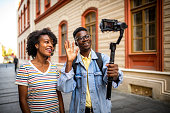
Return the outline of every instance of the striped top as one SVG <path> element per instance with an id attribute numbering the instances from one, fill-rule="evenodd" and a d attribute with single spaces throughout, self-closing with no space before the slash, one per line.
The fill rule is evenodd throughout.
<path id="1" fill-rule="evenodd" d="M 40 71 L 29 61 L 28 63 L 21 65 L 16 78 L 16 84 L 21 85 L 28 86 L 28 99 L 27 101 L 30 108 L 30 111 L 33 113 L 37 112 L 40 113 L 44 113 L 49 112 L 47 113 L 59 112 L 59 104 L 57 92 L 56 93 L 57 80 L 59 76 L 59 72 L 56 65 L 50 63 L 49 67 L 45 73 L 43 73 Z"/>

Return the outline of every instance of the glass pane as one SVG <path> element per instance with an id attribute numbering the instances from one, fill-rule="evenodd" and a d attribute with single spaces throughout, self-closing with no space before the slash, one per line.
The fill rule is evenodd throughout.
<path id="1" fill-rule="evenodd" d="M 40 0 L 38 0 L 38 11 L 40 11 Z"/>
<path id="2" fill-rule="evenodd" d="M 152 2 L 157 0 L 145 0 L 145 4 L 146 3 Z"/>
<path id="3" fill-rule="evenodd" d="M 152 37 L 153 38 L 146 38 L 146 42 L 145 43 L 146 45 L 145 46 L 146 50 L 156 50 L 156 39 Z"/>
<path id="4" fill-rule="evenodd" d="M 47 0 L 47 4 L 51 3 L 50 2 L 50 0 Z"/>
<path id="5" fill-rule="evenodd" d="M 95 21 L 96 21 L 96 16 L 94 12 L 92 14 L 92 22 Z"/>
<path id="6" fill-rule="evenodd" d="M 64 43 L 65 41 L 65 34 L 62 34 L 62 46 L 61 44 L 62 48 L 61 49 L 62 55 L 65 55 Z"/>
<path id="7" fill-rule="evenodd" d="M 137 39 L 136 41 L 135 39 L 133 43 L 134 47 L 134 51 L 142 51 L 143 46 L 143 42 L 142 39 Z"/>
<path id="8" fill-rule="evenodd" d="M 145 10 L 145 22 L 151 22 L 156 20 L 156 8 L 154 7 L 150 8 Z"/>
<path id="9" fill-rule="evenodd" d="M 66 32 L 66 24 L 63 24 L 61 28 L 63 30 L 61 31 L 62 33 Z"/>
<path id="10" fill-rule="evenodd" d="M 138 12 L 134 14 L 134 25 L 141 24 L 142 24 L 142 11 L 141 11 L 139 12 Z"/>
<path id="11" fill-rule="evenodd" d="M 90 15 L 88 14 L 85 18 L 86 24 L 90 23 Z"/>
<path id="12" fill-rule="evenodd" d="M 138 6 L 142 5 L 142 0 L 133 0 L 133 3 L 134 7 L 133 5 L 134 8 Z"/>
<path id="13" fill-rule="evenodd" d="M 64 45 L 65 41 L 67 38 L 67 28 L 66 24 L 63 24 L 61 27 L 62 40 L 61 41 L 62 44 L 60 45 L 62 46 L 61 50 L 61 54 L 64 55 L 66 54 L 65 51 Z"/>
<path id="14" fill-rule="evenodd" d="M 61 53 L 62 55 L 65 54 L 64 45 L 64 40 L 65 42 L 64 38 L 64 34 L 62 34 L 62 38 L 61 45 Z"/>
<path id="15" fill-rule="evenodd" d="M 86 26 L 86 28 L 88 32 L 89 34 L 90 32 L 90 26 Z"/>
<path id="16" fill-rule="evenodd" d="M 142 26 L 136 26 L 138 27 L 134 27 L 134 38 L 138 37 L 142 37 L 143 36 L 142 33 L 143 35 Z"/>
<path id="17" fill-rule="evenodd" d="M 151 24 L 147 24 L 145 29 L 146 29 L 145 33 L 146 31 L 146 35 L 144 36 L 148 37 L 151 36 L 155 36 L 156 35 L 155 30 L 156 30 L 155 27 L 155 23 Z"/>

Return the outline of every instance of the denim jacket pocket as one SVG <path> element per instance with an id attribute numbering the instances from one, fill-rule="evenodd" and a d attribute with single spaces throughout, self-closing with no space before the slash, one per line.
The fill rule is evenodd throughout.
<path id="1" fill-rule="evenodd" d="M 75 76 L 76 86 L 78 88 L 82 87 L 81 86 L 82 79 L 80 74 L 76 74 Z"/>
<path id="2" fill-rule="evenodd" d="M 95 72 L 94 74 L 96 85 L 100 85 L 99 86 L 103 84 L 103 76 L 101 72 L 99 71 L 100 72 Z"/>

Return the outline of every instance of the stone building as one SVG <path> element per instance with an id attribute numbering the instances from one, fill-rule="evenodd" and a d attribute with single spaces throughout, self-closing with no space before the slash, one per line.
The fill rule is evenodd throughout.
<path id="1" fill-rule="evenodd" d="M 124 33 L 124 35 L 119 45 L 117 45 L 116 53 L 115 58 L 115 63 L 119 65 L 124 74 L 124 81 L 118 89 L 123 92 L 132 93 L 151 97 L 155 99 L 166 101 L 170 101 L 170 31 L 170 0 L 22 0 L 18 8 L 18 56 L 21 63 L 25 62 L 31 59 L 26 53 L 26 47 L 27 37 L 30 32 L 46 27 L 50 28 L 53 33 L 58 37 L 58 43 L 56 46 L 56 50 L 53 57 L 50 59 L 54 62 L 58 64 L 59 68 L 61 68 L 66 60 L 66 57 L 63 44 L 66 39 L 71 40 L 69 41 L 74 42 L 72 33 L 77 27 L 82 26 L 86 27 L 91 35 L 92 41 L 92 48 L 96 51 L 104 53 L 110 56 L 110 51 L 109 47 L 111 42 L 116 42 L 119 36 L 120 32 L 108 32 L 102 33 L 99 27 L 99 25 L 102 19 L 115 19 L 121 22 L 126 22 L 128 26 Z"/>

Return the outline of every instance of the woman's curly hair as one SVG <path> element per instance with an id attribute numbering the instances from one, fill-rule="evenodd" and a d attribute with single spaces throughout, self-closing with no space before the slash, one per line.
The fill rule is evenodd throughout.
<path id="1" fill-rule="evenodd" d="M 54 49 L 57 43 L 57 39 L 55 35 L 51 32 L 52 31 L 47 28 L 43 28 L 45 29 L 39 30 L 34 31 L 28 35 L 27 40 L 27 46 L 26 50 L 29 56 L 32 56 L 33 60 L 34 59 L 37 53 L 37 48 L 36 50 L 35 44 L 39 43 L 39 38 L 43 35 L 48 35 L 53 42 L 53 45 Z"/>

